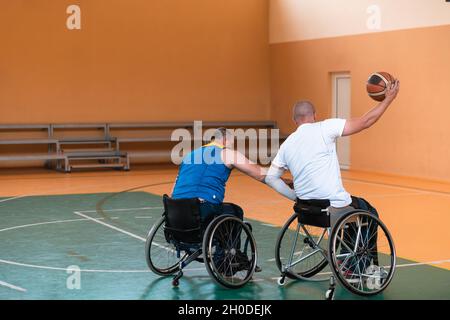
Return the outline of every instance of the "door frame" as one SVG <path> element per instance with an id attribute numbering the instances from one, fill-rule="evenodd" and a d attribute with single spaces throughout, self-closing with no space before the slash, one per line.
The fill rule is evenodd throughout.
<path id="1" fill-rule="evenodd" d="M 337 80 L 340 79 L 350 79 L 351 82 L 351 76 L 350 72 L 331 72 L 332 92 L 332 117 L 338 117 L 337 110 L 337 100 L 338 102 L 337 93 Z M 340 164 L 341 169 L 347 170 L 350 169 L 351 163 L 351 145 L 349 142 L 349 165 L 345 164 Z M 351 112 L 351 103 L 350 105 L 350 114 Z"/>

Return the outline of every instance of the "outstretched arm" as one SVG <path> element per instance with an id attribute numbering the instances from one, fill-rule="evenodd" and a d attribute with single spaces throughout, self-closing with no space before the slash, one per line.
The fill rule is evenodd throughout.
<path id="1" fill-rule="evenodd" d="M 291 200 L 295 201 L 297 197 L 293 189 L 290 188 L 281 177 L 283 174 L 285 170 L 273 164 L 272 164 L 267 173 L 265 180 L 266 184 L 285 197 Z"/>
<path id="2" fill-rule="evenodd" d="M 347 136 L 355 134 L 369 128 L 378 121 L 396 97 L 399 91 L 400 83 L 397 79 L 388 86 L 385 96 L 385 99 L 375 107 L 361 117 L 355 118 L 350 119 L 346 121 L 345 127 L 343 131 L 342 136 Z"/>
<path id="3" fill-rule="evenodd" d="M 223 160 L 225 164 L 229 167 L 234 167 L 245 174 L 259 181 L 264 183 L 264 181 L 266 174 L 266 169 L 260 166 L 252 161 L 248 159 L 241 153 L 237 151 L 229 149 L 225 149 L 223 155 Z"/>

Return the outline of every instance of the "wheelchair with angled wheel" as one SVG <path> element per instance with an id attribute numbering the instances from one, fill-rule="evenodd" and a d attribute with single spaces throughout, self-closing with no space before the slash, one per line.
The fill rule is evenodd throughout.
<path id="1" fill-rule="evenodd" d="M 240 288 L 250 281 L 255 271 L 257 260 L 257 252 L 255 240 L 252 234 L 252 229 L 250 224 L 230 214 L 219 215 L 210 221 L 202 221 L 200 217 L 200 200 L 196 198 L 190 199 L 172 199 L 166 195 L 163 195 L 164 213 L 157 223 L 150 230 L 146 242 L 145 253 L 147 264 L 152 271 L 161 276 L 167 276 L 174 275 L 172 282 L 173 286 L 178 286 L 184 270 L 191 262 L 196 261 L 204 263 L 207 271 L 216 283 L 227 288 Z M 238 210 L 242 210 L 237 205 L 227 204 Z"/>
<path id="2" fill-rule="evenodd" d="M 387 228 L 377 215 L 367 210 L 360 209 L 354 197 L 352 207 L 337 213 L 330 213 L 330 200 L 298 200 L 294 206 L 294 213 L 284 225 L 277 239 L 275 253 L 275 261 L 282 275 L 278 280 L 278 285 L 284 285 L 287 278 L 296 280 L 317 281 L 329 281 L 330 285 L 325 295 L 326 299 L 330 300 L 334 298 L 336 279 L 344 287 L 352 293 L 363 296 L 375 295 L 386 289 L 393 277 L 396 264 L 396 255 L 393 240 Z"/>

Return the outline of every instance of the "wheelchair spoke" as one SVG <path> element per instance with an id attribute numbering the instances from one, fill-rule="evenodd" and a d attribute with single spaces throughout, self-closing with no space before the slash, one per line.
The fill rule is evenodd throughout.
<path id="1" fill-rule="evenodd" d="M 232 240 L 231 244 L 231 248 L 235 248 L 239 249 L 238 246 L 238 242 L 240 241 L 240 237 L 242 230 L 242 226 L 238 226 L 237 228 L 238 230 L 236 231 L 234 240 Z M 231 237 L 234 235 L 232 234 L 229 236 Z"/>
<path id="2" fill-rule="evenodd" d="M 361 219 L 358 215 L 357 220 L 357 224 L 358 228 L 357 232 L 356 239 L 353 252 L 356 252 L 358 248 L 358 244 L 360 240 L 361 234 Z"/>
<path id="3" fill-rule="evenodd" d="M 342 254 L 338 254 L 337 253 L 336 258 L 340 258 L 347 257 L 353 254 L 349 253 L 344 253 Z"/>
<path id="4" fill-rule="evenodd" d="M 370 219 L 370 221 L 368 227 L 366 229 L 366 234 L 367 242 L 368 244 L 370 240 L 369 235 L 370 230 L 371 232 L 371 227 L 373 220 L 374 219 Z"/>
<path id="5" fill-rule="evenodd" d="M 307 259 L 313 255 L 319 252 L 321 252 L 321 249 L 317 249 L 308 254 L 300 258 L 294 262 L 289 264 L 289 267 L 292 267 Z"/>
<path id="6" fill-rule="evenodd" d="M 373 238 L 377 236 L 377 231 L 376 229 L 368 240 L 367 243 L 371 243 L 370 242 Z"/>
<path id="7" fill-rule="evenodd" d="M 342 272 L 343 269 L 349 260 L 349 259 L 353 257 L 355 255 L 349 254 L 348 255 L 344 260 L 339 266 L 339 272 Z"/>
<path id="8" fill-rule="evenodd" d="M 342 245 L 350 252 L 354 253 L 354 251 L 340 238 L 342 237 L 337 236 L 337 240 L 339 240 L 341 245 Z"/>

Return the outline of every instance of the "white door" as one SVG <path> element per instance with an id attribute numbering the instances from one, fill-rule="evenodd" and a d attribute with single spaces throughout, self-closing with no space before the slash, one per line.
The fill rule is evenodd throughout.
<path id="1" fill-rule="evenodd" d="M 351 115 L 351 76 L 347 73 L 336 73 L 332 75 L 332 104 L 333 108 L 332 112 L 332 116 L 338 118 L 349 119 Z M 342 137 L 337 139 L 337 151 L 341 169 L 350 169 L 350 137 Z"/>

